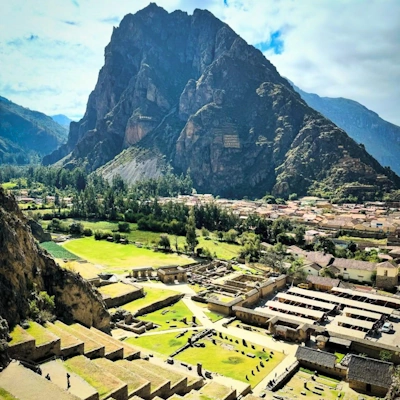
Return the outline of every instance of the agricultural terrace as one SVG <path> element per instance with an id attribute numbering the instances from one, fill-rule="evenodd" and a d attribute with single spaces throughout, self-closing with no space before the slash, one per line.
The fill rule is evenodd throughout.
<path id="1" fill-rule="evenodd" d="M 124 295 L 138 290 L 137 288 L 129 284 L 126 284 L 121 282 L 117 282 L 109 285 L 103 286 L 98 288 L 98 291 L 104 296 L 113 298 L 116 297 L 122 296 Z"/>
<path id="2" fill-rule="evenodd" d="M 282 353 L 273 351 L 273 354 L 270 349 L 247 342 L 244 346 L 242 339 L 218 333 L 211 338 L 203 338 L 198 342 L 202 347 L 190 347 L 182 352 L 175 356 L 175 359 L 193 365 L 197 365 L 197 363 L 202 363 L 204 369 L 247 383 L 254 387 L 272 371 L 285 357 Z M 176 350 L 186 344 L 188 339 L 194 332 L 188 331 L 183 337 L 176 337 L 180 334 L 176 332 L 163 334 L 143 336 L 136 339 L 132 338 L 128 339 L 129 344 L 130 343 L 167 356 L 171 354 Z"/>
<path id="3" fill-rule="evenodd" d="M 4 389 L 0 387 L 0 400 L 18 400 L 17 398 L 12 395 Z"/>
<path id="4" fill-rule="evenodd" d="M 192 313 L 182 300 L 181 300 L 176 303 L 168 307 L 166 307 L 156 311 L 139 317 L 139 320 L 150 321 L 160 326 L 154 330 L 159 331 L 180 328 L 186 328 L 191 322 L 193 314 Z M 187 323 L 182 322 L 180 321 L 186 317 Z M 195 321 L 199 324 L 199 320 Z"/>
<path id="5" fill-rule="evenodd" d="M 94 264 L 100 264 L 109 267 L 107 271 L 118 273 L 125 273 L 127 268 L 131 267 L 152 266 L 156 267 L 170 265 L 182 265 L 194 262 L 191 258 L 174 254 L 168 254 L 143 248 L 139 248 L 133 245 L 123 245 L 105 241 L 97 241 L 92 237 L 78 239 L 69 241 L 62 245 L 65 249 Z"/>
<path id="6" fill-rule="evenodd" d="M 61 267 L 69 270 L 73 272 L 78 273 L 85 279 L 92 279 L 97 277 L 100 273 L 104 272 L 104 268 L 99 265 L 94 265 L 88 262 L 70 261 L 66 261 L 66 262 L 61 259 L 57 259 L 57 261 Z"/>
<path id="7" fill-rule="evenodd" d="M 170 290 L 160 288 L 155 288 L 145 287 L 145 297 L 137 299 L 133 301 L 122 306 L 121 308 L 130 312 L 134 313 L 141 309 L 154 303 L 155 302 L 164 300 L 172 296 L 179 294 L 180 293 Z"/>
<path id="8" fill-rule="evenodd" d="M 78 260 L 79 256 L 76 255 L 69 251 L 65 248 L 61 246 L 54 242 L 50 241 L 51 242 L 44 242 L 40 244 L 40 246 L 50 253 L 53 257 L 57 259 L 72 260 Z"/>
<path id="9" fill-rule="evenodd" d="M 268 398 L 273 398 L 272 395 L 279 396 L 283 399 L 287 399 L 300 398 L 304 397 L 310 400 L 318 400 L 322 398 L 326 400 L 335 400 L 339 398 L 343 400 L 357 400 L 361 398 L 359 393 L 349 388 L 347 383 L 330 377 L 326 377 L 322 375 L 314 376 L 315 381 L 311 378 L 314 373 L 306 369 L 300 368 L 300 369 L 285 386 L 284 388 L 275 393 L 268 392 Z M 371 400 L 377 398 L 363 394 L 362 397 L 365 400 Z"/>

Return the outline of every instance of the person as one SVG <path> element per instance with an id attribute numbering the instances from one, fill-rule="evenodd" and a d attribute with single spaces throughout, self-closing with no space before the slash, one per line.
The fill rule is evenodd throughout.
<path id="1" fill-rule="evenodd" d="M 67 388 L 68 390 L 71 386 L 70 381 L 70 374 L 68 373 L 66 374 L 67 380 Z"/>
<path id="2" fill-rule="evenodd" d="M 51 381 L 51 379 L 49 373 L 44 377 L 48 380 Z"/>

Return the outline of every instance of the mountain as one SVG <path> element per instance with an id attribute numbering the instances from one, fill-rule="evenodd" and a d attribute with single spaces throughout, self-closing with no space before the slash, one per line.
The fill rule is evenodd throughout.
<path id="1" fill-rule="evenodd" d="M 69 132 L 55 122 L 48 116 L 40 112 L 27 109 L 12 102 L 5 98 L 0 97 L 0 163 L 21 164 L 25 164 L 34 161 L 55 150 L 66 141 Z"/>
<path id="2" fill-rule="evenodd" d="M 348 133 L 349 136 L 359 143 L 363 144 L 368 152 L 379 161 L 379 163 L 385 166 L 389 166 L 396 174 L 400 174 L 400 160 L 398 155 L 400 154 L 400 127 L 395 125 L 380 118 L 378 114 L 370 110 L 358 102 L 344 98 L 339 98 L 321 97 L 316 94 L 308 93 L 302 90 L 291 82 L 294 88 L 308 105 L 318 111 Z"/>
<path id="3" fill-rule="evenodd" d="M 69 127 L 71 121 L 73 121 L 66 116 L 62 114 L 58 114 L 56 115 L 52 115 L 51 118 L 57 123 L 66 129 L 69 130 Z"/>
<path id="4" fill-rule="evenodd" d="M 93 289 L 91 284 L 78 275 L 68 270 L 60 268 L 49 254 L 40 248 L 33 236 L 28 224 L 29 222 L 18 207 L 14 197 L 6 193 L 0 184 L 0 291 L 0 367 L 5 360 L 4 353 L 7 346 L 6 342 L 8 330 L 27 318 L 30 312 L 30 301 L 34 292 L 46 291 L 50 296 L 55 296 L 56 315 L 65 320 L 72 319 L 80 322 L 89 327 L 93 325 L 100 329 L 109 329 L 110 317 L 99 293 Z"/>
<path id="5" fill-rule="evenodd" d="M 384 168 L 342 130 L 316 111 L 308 106 L 259 50 L 249 45 L 230 28 L 207 11 L 196 9 L 192 15 L 179 11 L 170 13 L 152 3 L 138 13 L 125 15 L 118 28 L 114 28 L 111 40 L 105 50 L 105 63 L 99 73 L 97 85 L 89 97 L 84 117 L 78 122 L 72 122 L 67 143 L 42 161 L 45 165 L 57 163 L 68 168 L 83 164 L 90 171 L 94 171 L 117 156 L 122 150 L 133 146 L 138 149 L 146 149 L 146 162 L 156 165 L 161 158 L 178 173 L 190 171 L 196 190 L 229 197 L 261 196 L 270 191 L 282 197 L 294 192 L 300 195 L 312 191 L 328 192 L 348 185 L 346 190 L 387 189 L 399 186 L 400 180 L 396 175 Z M 129 169 L 127 165 L 135 165 L 135 150 L 113 164 Z"/>

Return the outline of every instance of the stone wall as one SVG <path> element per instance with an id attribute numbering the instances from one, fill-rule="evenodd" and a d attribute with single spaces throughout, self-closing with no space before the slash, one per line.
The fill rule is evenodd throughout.
<path id="1" fill-rule="evenodd" d="M 384 398 L 386 394 L 388 390 L 388 389 L 374 385 L 371 385 L 371 391 L 367 392 L 367 384 L 362 382 L 349 380 L 349 385 L 350 387 L 358 392 L 360 392 Z"/>
<path id="2" fill-rule="evenodd" d="M 339 367 L 336 365 L 335 367 L 331 368 L 326 367 L 318 364 L 304 361 L 300 361 L 300 365 L 308 369 L 313 371 L 315 370 L 321 373 L 341 378 L 341 379 L 345 379 L 347 375 L 347 368 L 343 367 Z"/>
<path id="3" fill-rule="evenodd" d="M 148 306 L 142 308 L 135 313 L 135 317 L 142 315 L 150 313 L 175 303 L 185 296 L 183 295 L 185 294 L 179 294 L 168 297 L 169 298 L 154 303 Z"/>
<path id="4" fill-rule="evenodd" d="M 144 289 L 142 288 L 138 289 L 132 292 L 127 293 L 120 296 L 103 298 L 104 301 L 108 309 L 109 308 L 114 308 L 126 304 L 139 298 L 144 297 Z"/>
<path id="5" fill-rule="evenodd" d="M 391 290 L 392 289 L 396 286 L 398 285 L 398 276 L 394 276 L 394 277 L 379 275 L 377 273 L 376 280 L 376 286 L 379 288 Z"/>

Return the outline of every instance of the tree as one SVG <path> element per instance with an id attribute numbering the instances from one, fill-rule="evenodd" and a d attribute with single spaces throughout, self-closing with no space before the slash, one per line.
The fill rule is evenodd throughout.
<path id="1" fill-rule="evenodd" d="M 284 269 L 283 262 L 285 258 L 285 253 L 284 246 L 279 246 L 279 248 L 278 245 L 273 248 L 269 248 L 263 255 L 260 260 L 260 263 L 264 264 L 268 266 L 274 270 L 280 272 L 280 273 L 284 272 Z"/>
<path id="2" fill-rule="evenodd" d="M 189 213 L 189 215 L 186 227 L 186 240 L 188 247 L 191 252 L 194 252 L 195 247 L 197 246 L 198 242 L 196 234 L 196 230 L 195 219 L 194 208 L 192 208 Z"/>
<path id="3" fill-rule="evenodd" d="M 170 250 L 171 246 L 169 237 L 167 236 L 169 235 L 160 235 L 159 246 L 164 248 L 164 250 Z"/>
<path id="4" fill-rule="evenodd" d="M 381 352 L 380 350 L 379 356 L 380 360 L 390 362 L 392 358 L 392 353 L 390 351 L 386 350 L 382 350 Z"/>
<path id="5" fill-rule="evenodd" d="M 293 278 L 293 280 L 298 281 L 304 281 L 306 277 L 306 272 L 304 268 L 303 260 L 300 259 L 296 259 L 291 265 L 287 272 L 287 275 Z"/>
<path id="6" fill-rule="evenodd" d="M 319 237 L 319 238 L 318 242 L 314 245 L 314 250 L 317 251 L 323 251 L 324 253 L 328 253 L 334 255 L 335 255 L 335 246 L 334 242 L 330 239 L 325 237 Z"/>

